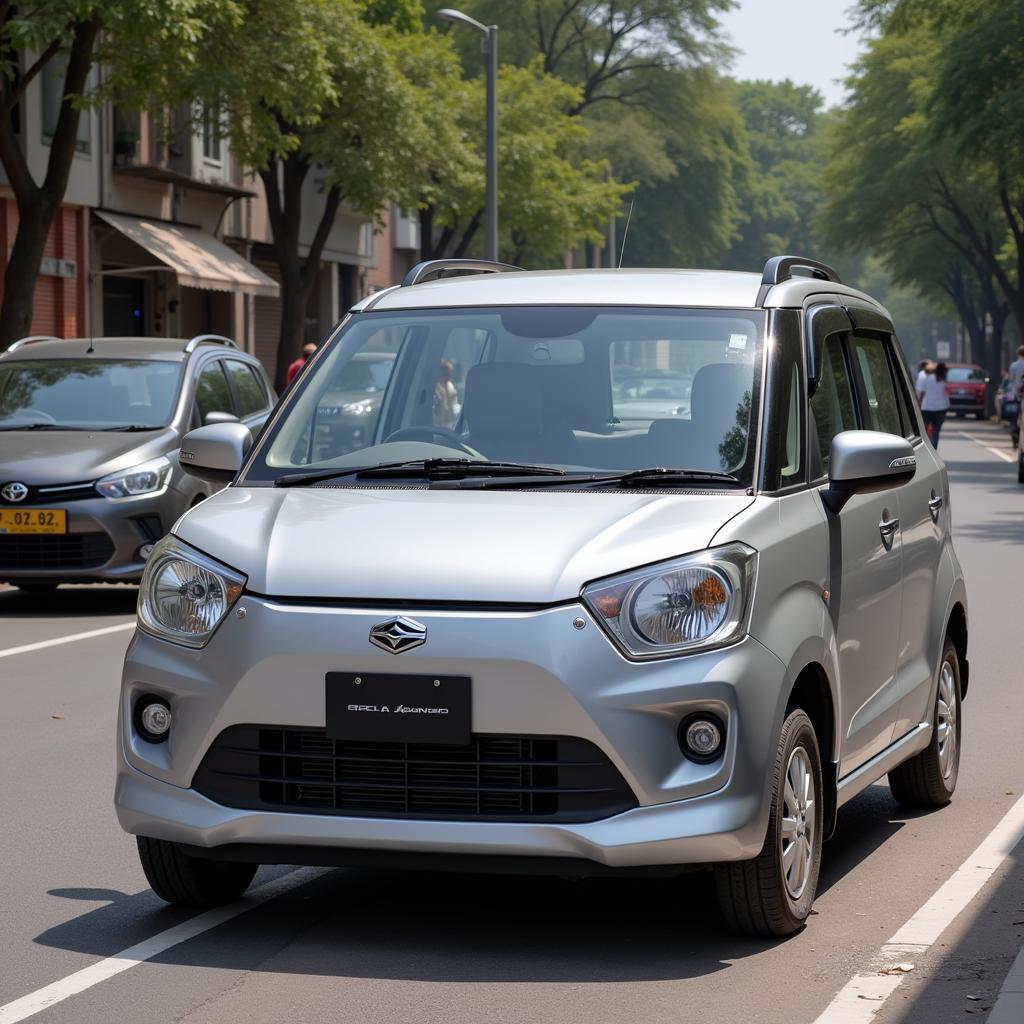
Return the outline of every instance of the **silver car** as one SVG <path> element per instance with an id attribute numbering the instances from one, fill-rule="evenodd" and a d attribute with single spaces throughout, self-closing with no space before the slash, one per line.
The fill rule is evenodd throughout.
<path id="1" fill-rule="evenodd" d="M 951 542 L 948 476 L 925 434 L 887 311 L 813 260 L 777 256 L 758 274 L 681 271 L 512 272 L 500 265 L 440 261 L 415 267 L 403 285 L 361 301 L 322 347 L 255 445 L 242 424 L 204 426 L 183 441 L 181 463 L 203 479 L 232 484 L 184 516 L 151 555 L 140 591 L 138 628 L 126 655 L 120 704 L 116 806 L 155 891 L 169 902 L 204 906 L 238 897 L 261 864 L 350 864 L 583 874 L 713 872 L 725 918 L 742 933 L 783 936 L 800 928 L 812 909 L 824 840 L 833 831 L 838 808 L 885 774 L 904 805 L 942 807 L 957 784 L 968 637 L 965 583 Z M 365 352 L 394 354 L 372 430 L 355 449 L 347 435 L 333 452 L 320 420 L 331 383 Z M 616 408 L 622 377 L 640 372 L 692 376 L 690 404 L 638 424 Z"/>
<path id="2" fill-rule="evenodd" d="M 137 582 L 152 548 L 182 513 L 211 493 L 211 486 L 181 471 L 176 455 L 185 433 L 203 423 L 239 421 L 255 432 L 264 424 L 276 397 L 260 363 L 224 337 L 205 335 L 191 339 L 135 338 L 60 339 L 39 337 L 19 340 L 0 355 L 0 580 L 30 591 L 50 591 L 62 582 Z"/>

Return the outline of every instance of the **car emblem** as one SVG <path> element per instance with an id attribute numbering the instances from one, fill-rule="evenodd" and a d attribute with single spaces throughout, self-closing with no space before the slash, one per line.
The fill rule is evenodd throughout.
<path id="1" fill-rule="evenodd" d="M 396 655 L 424 644 L 426 640 L 427 630 L 425 626 L 414 620 L 400 616 L 375 625 L 370 630 L 369 639 L 372 644 L 388 653 Z"/>
<path id="2" fill-rule="evenodd" d="M 22 501 L 29 495 L 29 490 L 27 486 L 20 482 L 12 482 L 7 484 L 0 490 L 0 494 L 5 500 L 13 503 Z"/>

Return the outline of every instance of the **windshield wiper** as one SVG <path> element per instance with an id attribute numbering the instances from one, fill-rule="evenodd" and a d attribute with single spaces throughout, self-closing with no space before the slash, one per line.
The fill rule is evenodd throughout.
<path id="1" fill-rule="evenodd" d="M 469 477 L 482 477 L 565 476 L 564 471 L 552 467 L 506 462 L 495 462 L 465 459 L 445 458 L 435 458 L 403 461 L 377 465 L 316 472 L 288 474 L 276 479 L 275 486 L 284 487 L 308 485 L 324 481 L 352 476 L 358 479 L 415 477 L 431 480 L 451 480 Z"/>
<path id="2" fill-rule="evenodd" d="M 742 480 L 732 474 L 714 471 L 658 467 L 650 467 L 607 478 L 607 482 L 615 482 L 619 487 L 670 486 L 678 484 L 709 483 L 740 485 Z"/>
<path id="3" fill-rule="evenodd" d="M 623 488 L 662 487 L 722 484 L 741 486 L 742 482 L 732 474 L 711 471 L 653 467 L 619 474 L 587 473 L 573 473 L 565 474 L 556 479 L 544 480 L 507 480 L 503 479 L 455 481 L 450 486 L 461 489 L 497 489 L 518 487 L 531 488 L 576 484 L 591 485 L 612 484 Z"/>
<path id="4" fill-rule="evenodd" d="M 27 423 L 27 424 L 4 426 L 0 426 L 0 431 L 89 431 L 91 428 L 45 423 Z"/>
<path id="5" fill-rule="evenodd" d="M 162 428 L 156 426 L 140 424 L 130 424 L 126 425 L 112 426 L 97 429 L 103 432 L 135 432 L 154 431 Z"/>

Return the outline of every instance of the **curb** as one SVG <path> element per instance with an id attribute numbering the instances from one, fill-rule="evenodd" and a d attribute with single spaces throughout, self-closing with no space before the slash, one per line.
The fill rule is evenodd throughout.
<path id="1" fill-rule="evenodd" d="M 987 1020 L 987 1024 L 1020 1024 L 1024 1019 L 1024 949 L 1022 949 L 1013 964 L 1001 988 L 995 1004 Z"/>

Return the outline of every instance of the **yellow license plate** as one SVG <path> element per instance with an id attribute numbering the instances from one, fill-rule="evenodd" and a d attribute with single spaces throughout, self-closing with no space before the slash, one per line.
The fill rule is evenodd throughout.
<path id="1" fill-rule="evenodd" d="M 0 535 L 7 534 L 59 534 L 67 532 L 67 514 L 65 509 L 44 509 L 40 508 L 20 509 L 0 508 Z"/>

